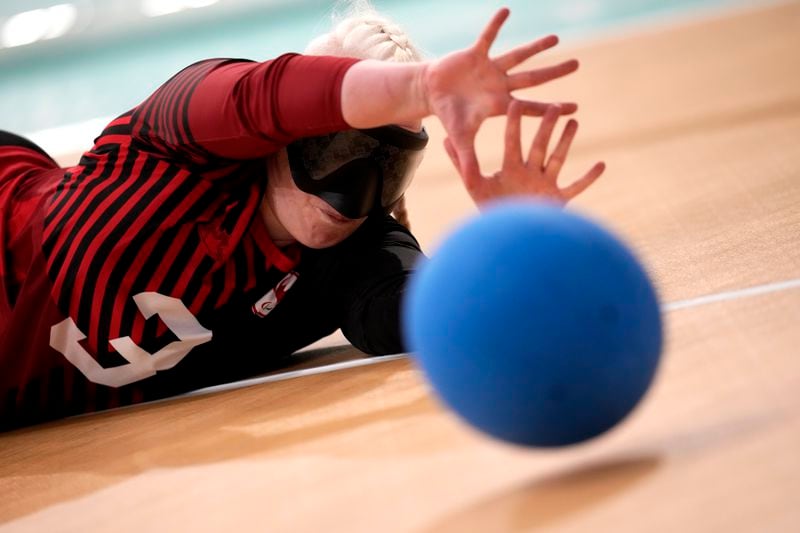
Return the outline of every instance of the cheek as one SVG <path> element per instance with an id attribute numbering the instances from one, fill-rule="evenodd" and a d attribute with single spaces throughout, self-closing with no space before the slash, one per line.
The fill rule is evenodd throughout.
<path id="1" fill-rule="evenodd" d="M 315 206 L 316 198 L 307 197 L 295 203 L 295 210 L 293 216 L 293 223 L 291 228 L 287 228 L 300 243 L 311 248 L 326 248 L 337 244 L 345 239 L 354 232 L 360 224 L 348 225 L 343 226 L 333 223 Z"/>
<path id="2" fill-rule="evenodd" d="M 297 236 L 298 240 L 303 244 L 311 248 L 325 248 L 333 246 L 343 241 L 353 233 L 359 225 L 349 225 L 343 226 L 330 223 L 323 214 L 318 211 L 311 213 L 307 221 L 306 230 L 302 236 Z"/>

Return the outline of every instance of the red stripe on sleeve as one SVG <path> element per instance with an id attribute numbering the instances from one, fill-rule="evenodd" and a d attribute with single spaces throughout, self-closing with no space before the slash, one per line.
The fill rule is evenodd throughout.
<path id="1" fill-rule="evenodd" d="M 191 136 L 185 125 L 188 101 L 194 88 L 214 65 L 228 60 L 220 59 L 205 61 L 193 64 L 178 73 L 160 87 L 134 111 L 132 135 L 166 154 L 183 156 L 190 160 L 197 160 L 202 151 L 193 146 Z"/>
<path id="2" fill-rule="evenodd" d="M 183 128 L 182 113 L 193 88 L 207 72 L 209 66 L 203 65 L 195 65 L 181 73 L 175 80 L 165 87 L 163 93 L 158 100 L 156 112 L 158 116 L 156 122 L 159 126 L 156 130 L 159 136 L 174 147 L 179 149 L 186 146 L 191 141 L 191 135 Z"/>
<path id="3" fill-rule="evenodd" d="M 242 240 L 242 244 L 246 259 L 245 263 L 247 270 L 247 280 L 245 286 L 244 284 L 243 292 L 247 292 L 253 289 L 256 284 L 256 277 L 254 269 L 255 267 L 255 252 L 253 243 L 251 239 L 247 238 Z"/>
<path id="4" fill-rule="evenodd" d="M 265 256 L 266 268 L 276 267 L 281 271 L 287 273 L 290 271 L 299 263 L 301 254 L 301 248 L 295 245 L 289 246 L 285 250 L 281 250 L 271 239 L 263 220 L 260 216 L 255 218 L 250 226 L 250 232 L 255 243 Z"/>
<path id="5" fill-rule="evenodd" d="M 127 125 L 131 123 L 131 114 L 126 114 L 115 119 L 110 122 L 105 128 L 110 128 L 110 127 Z"/>

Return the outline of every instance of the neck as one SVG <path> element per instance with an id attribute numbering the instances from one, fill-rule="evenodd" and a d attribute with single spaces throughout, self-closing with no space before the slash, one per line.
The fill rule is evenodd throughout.
<path id="1" fill-rule="evenodd" d="M 265 225 L 270 238 L 277 247 L 285 247 L 296 243 L 296 239 L 292 236 L 280 221 L 276 215 L 271 205 L 271 195 L 273 188 L 268 184 L 260 206 L 260 215 Z M 267 175 L 276 176 L 278 171 L 276 167 L 275 158 L 270 157 L 267 161 Z"/>
<path id="2" fill-rule="evenodd" d="M 285 247 L 295 243 L 296 241 L 280 222 L 269 205 L 266 194 L 261 203 L 260 210 L 261 217 L 266 227 L 268 235 L 275 245 L 279 247 Z"/>

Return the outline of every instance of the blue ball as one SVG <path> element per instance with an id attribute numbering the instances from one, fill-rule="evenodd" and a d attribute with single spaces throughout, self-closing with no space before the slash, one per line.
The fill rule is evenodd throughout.
<path id="1" fill-rule="evenodd" d="M 526 446 L 553 447 L 578 443 L 601 434 L 619 423 L 640 401 L 654 377 L 662 347 L 662 321 L 656 292 L 644 269 L 624 244 L 592 221 L 550 205 L 524 201 L 502 202 L 466 223 L 446 239 L 432 258 L 421 264 L 412 279 L 403 308 L 404 338 L 434 390 L 458 415 L 477 428 L 501 440 Z"/>

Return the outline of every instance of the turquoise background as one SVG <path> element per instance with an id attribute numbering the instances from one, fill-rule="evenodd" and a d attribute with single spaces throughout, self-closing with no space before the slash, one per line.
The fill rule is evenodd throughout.
<path id="1" fill-rule="evenodd" d="M 333 3 L 317 1 L 285 2 L 267 1 L 226 15 L 224 1 L 214 7 L 214 17 L 172 15 L 141 23 L 127 31 L 124 24 L 111 34 L 91 39 L 60 39 L 0 51 L 0 129 L 26 133 L 94 118 L 119 114 L 135 105 L 183 66 L 206 57 L 241 57 L 265 59 L 287 51 L 302 51 L 308 41 L 329 28 Z M 499 51 L 547 33 L 558 33 L 567 44 L 604 32 L 680 16 L 688 16 L 729 6 L 755 5 L 753 0 L 610 0 L 482 1 L 380 0 L 373 3 L 381 12 L 397 21 L 428 56 L 436 56 L 470 44 L 495 10 L 505 4 L 513 10 L 511 15 L 494 50 Z M 31 9 L 32 2 L 16 0 L 3 6 L 0 17 L 13 13 L 14 8 Z M 200 12 L 211 8 L 191 10 Z"/>

